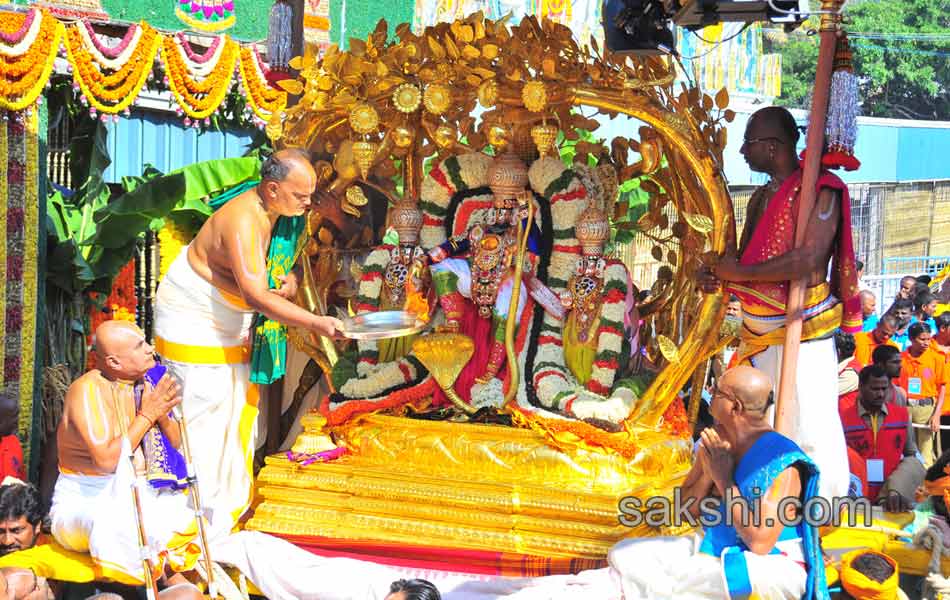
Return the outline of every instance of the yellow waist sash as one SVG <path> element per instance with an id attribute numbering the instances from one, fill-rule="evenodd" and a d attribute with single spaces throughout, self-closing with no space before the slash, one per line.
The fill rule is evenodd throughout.
<path id="1" fill-rule="evenodd" d="M 247 362 L 249 358 L 248 346 L 199 346 L 172 342 L 156 336 L 155 341 L 155 349 L 162 357 L 176 362 L 211 365 L 238 364 Z"/>

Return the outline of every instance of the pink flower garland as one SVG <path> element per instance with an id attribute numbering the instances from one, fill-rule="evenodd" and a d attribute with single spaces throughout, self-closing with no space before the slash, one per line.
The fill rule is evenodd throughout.
<path id="1" fill-rule="evenodd" d="M 0 31 L 0 38 L 6 45 L 15 45 L 21 42 L 29 31 L 38 11 L 37 9 L 31 9 L 27 14 L 20 29 L 10 34 Z"/>
<path id="2" fill-rule="evenodd" d="M 342 446 L 330 450 L 311 454 L 301 453 L 299 454 L 292 451 L 287 451 L 286 455 L 289 460 L 297 463 L 301 466 L 307 466 L 316 462 L 326 462 L 334 460 L 342 456 L 347 453 L 347 448 Z"/>
<path id="3" fill-rule="evenodd" d="M 134 37 L 139 25 L 131 25 L 118 45 L 114 47 L 109 47 L 101 42 L 89 22 L 84 20 L 82 22 L 95 46 L 100 53 L 107 58 L 114 59 L 121 55 L 127 48 Z"/>
<path id="4" fill-rule="evenodd" d="M 214 55 L 217 48 L 221 42 L 222 38 L 221 36 L 215 37 L 207 50 L 202 54 L 198 54 L 193 51 L 183 32 L 178 32 L 176 35 L 182 47 L 191 61 L 198 64 L 203 64 L 209 61 Z"/>

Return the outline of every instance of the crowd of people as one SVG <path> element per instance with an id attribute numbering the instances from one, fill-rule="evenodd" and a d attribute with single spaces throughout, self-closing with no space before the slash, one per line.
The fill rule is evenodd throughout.
<path id="1" fill-rule="evenodd" d="M 876 298 L 868 289 L 861 292 L 863 319 L 862 331 L 854 334 L 839 331 L 834 334 L 838 358 L 839 412 L 848 445 L 853 494 L 866 496 L 893 510 L 910 510 L 913 506 L 917 488 L 923 483 L 925 472 L 950 446 L 950 403 L 946 402 L 947 389 L 950 383 L 950 295 L 950 279 L 942 284 L 939 297 L 930 292 L 930 276 L 910 277 L 901 278 L 899 291 L 886 311 L 879 318 L 875 312 Z"/>

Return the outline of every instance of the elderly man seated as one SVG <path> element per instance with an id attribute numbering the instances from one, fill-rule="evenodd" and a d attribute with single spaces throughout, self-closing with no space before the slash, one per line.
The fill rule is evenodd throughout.
<path id="1" fill-rule="evenodd" d="M 812 460 L 792 441 L 772 430 L 768 416 L 772 394 L 772 382 L 764 372 L 742 365 L 726 372 L 719 381 L 710 408 L 717 425 L 702 432 L 696 460 L 682 487 L 682 507 L 703 524 L 703 530 L 695 536 L 627 539 L 612 547 L 607 558 L 610 567 L 569 576 L 551 576 L 508 583 L 504 591 L 499 583 L 469 584 L 465 591 L 477 599 L 491 588 L 494 597 L 522 600 L 598 598 L 616 600 L 623 598 L 687 598 L 691 600 L 754 597 L 776 599 L 829 598 L 815 520 L 802 518 L 818 491 L 818 471 Z M 757 510 L 758 519 L 749 519 L 747 510 Z"/>
<path id="2" fill-rule="evenodd" d="M 918 456 L 916 443 L 907 409 L 887 400 L 892 393 L 892 384 L 887 372 L 880 366 L 873 365 L 863 368 L 859 376 L 859 387 L 857 401 L 853 403 L 843 403 L 838 405 L 848 447 L 858 454 L 865 464 L 868 487 L 864 495 L 885 505 L 886 510 L 892 512 L 912 510 L 914 493 L 923 480 L 925 472 L 923 463 Z"/>

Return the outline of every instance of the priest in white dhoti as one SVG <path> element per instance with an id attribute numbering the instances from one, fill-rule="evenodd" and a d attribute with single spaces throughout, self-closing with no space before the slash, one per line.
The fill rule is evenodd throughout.
<path id="1" fill-rule="evenodd" d="M 97 329 L 94 348 L 99 368 L 91 370 L 71 384 L 66 396 L 63 416 L 57 432 L 59 471 L 50 510 L 51 532 L 58 543 L 68 550 L 89 554 L 103 576 L 128 584 L 145 580 L 132 487 L 136 479 L 147 483 L 139 486 L 148 550 L 157 556 L 156 568 L 191 569 L 199 553 L 194 512 L 188 508 L 187 473 L 182 456 L 176 452 L 182 438 L 176 422 L 168 415 L 181 399 L 179 386 L 169 377 L 162 378 L 154 388 L 142 379 L 155 364 L 153 350 L 135 324 L 123 321 L 107 321 Z"/>
<path id="2" fill-rule="evenodd" d="M 211 205 L 217 209 L 190 244 L 182 250 L 159 285 L 155 310 L 155 345 L 164 362 L 183 387 L 183 407 L 204 504 L 215 532 L 228 532 L 250 504 L 252 493 L 252 459 L 257 445 L 258 385 L 274 382 L 286 372 L 286 326 L 300 327 L 331 337 L 341 324 L 336 318 L 315 315 L 289 301 L 296 293 L 297 281 L 292 268 L 302 241 L 304 217 L 316 184 L 316 175 L 304 151 L 283 150 L 269 157 L 262 166 L 260 180 L 249 181 L 219 196 Z"/>

